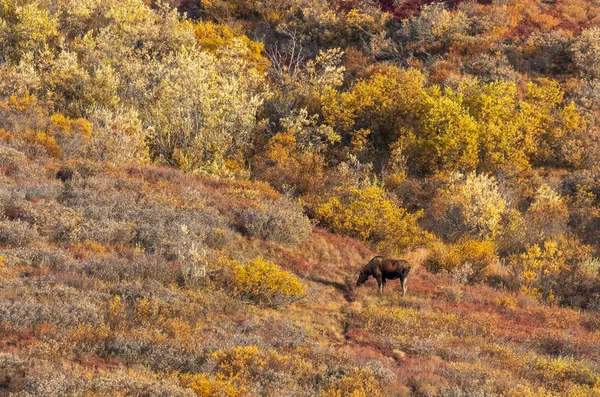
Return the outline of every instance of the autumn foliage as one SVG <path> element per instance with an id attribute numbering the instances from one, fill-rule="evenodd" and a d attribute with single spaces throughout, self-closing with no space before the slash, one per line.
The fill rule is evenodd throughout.
<path id="1" fill-rule="evenodd" d="M 0 0 L 0 395 L 245 396 L 600 396 L 600 258 L 600 6 L 594 1 L 265 0 L 261 1 L 220 0 Z M 369 280 L 362 289 L 354 286 L 358 270 L 376 254 L 408 259 L 412 265 L 407 296 L 401 298 L 393 279 L 380 297 Z"/>

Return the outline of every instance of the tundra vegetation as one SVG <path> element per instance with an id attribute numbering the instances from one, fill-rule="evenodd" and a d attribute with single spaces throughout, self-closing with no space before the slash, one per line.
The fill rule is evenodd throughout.
<path id="1" fill-rule="evenodd" d="M 0 0 L 0 396 L 322 396 L 327 397 L 600 396 L 600 4 L 585 0 L 430 1 L 426 0 L 170 0 Z M 413 261 L 407 297 L 392 281 L 381 297 L 371 288 L 353 289 L 358 272 L 375 254 Z"/>

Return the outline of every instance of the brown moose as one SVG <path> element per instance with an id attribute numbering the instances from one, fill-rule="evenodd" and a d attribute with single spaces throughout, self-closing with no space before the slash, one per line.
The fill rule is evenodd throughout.
<path id="1" fill-rule="evenodd" d="M 379 256 L 375 256 L 360 272 L 357 282 L 357 286 L 359 286 L 366 282 L 369 277 L 372 276 L 377 280 L 380 294 L 382 294 L 386 283 L 386 279 L 392 280 L 399 278 L 400 280 L 403 292 L 403 296 L 405 296 L 407 289 L 407 277 L 411 267 L 407 261 L 403 260 L 396 260 Z"/>

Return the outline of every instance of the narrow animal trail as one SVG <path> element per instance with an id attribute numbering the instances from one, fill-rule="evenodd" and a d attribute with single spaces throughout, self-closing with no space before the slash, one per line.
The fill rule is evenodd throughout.
<path id="1" fill-rule="evenodd" d="M 350 323 L 350 318 L 367 306 L 379 305 L 387 307 L 399 307 L 409 301 L 411 305 L 426 305 L 430 295 L 435 289 L 435 283 L 428 279 L 428 273 L 421 267 L 429 252 L 426 248 L 418 248 L 397 257 L 409 261 L 413 267 L 409 276 L 407 296 L 403 299 L 399 280 L 389 280 L 384 295 L 379 295 L 375 279 L 371 279 L 359 288 L 355 284 L 360 270 L 375 254 L 354 240 L 333 235 L 323 231 L 317 230 L 314 238 L 299 251 L 309 270 L 303 279 L 309 286 L 308 296 L 303 303 L 287 310 L 286 317 L 296 317 L 308 329 L 314 330 L 316 339 L 325 344 L 351 355 L 355 355 L 361 360 L 375 359 L 389 361 L 389 365 L 396 366 L 398 352 L 375 348 L 356 340 L 357 332 Z M 335 244 L 331 245 L 331 239 L 335 240 Z"/>
<path id="2" fill-rule="evenodd" d="M 437 384 L 458 381 L 476 388 L 482 387 L 470 384 L 483 376 L 488 380 L 501 373 L 509 386 L 493 386 L 503 390 L 524 382 L 535 384 L 549 374 L 530 368 L 553 362 L 556 352 L 571 352 L 576 368 L 584 368 L 586 360 L 599 361 L 600 333 L 596 332 L 600 326 L 590 326 L 590 320 L 573 310 L 541 306 L 519 298 L 512 293 L 482 285 L 457 284 L 449 275 L 429 273 L 423 265 L 430 252 L 425 248 L 419 248 L 397 257 L 409 261 L 413 266 L 409 275 L 407 295 L 403 298 L 399 280 L 389 280 L 382 296 L 378 292 L 376 280 L 371 278 L 360 287 L 355 286 L 359 271 L 375 254 L 353 240 L 317 231 L 314 238 L 296 253 L 307 263 L 304 281 L 309 287 L 308 297 L 282 314 L 311 330 L 313 340 L 346 357 L 358 366 L 373 365 L 394 375 L 387 387 L 391 395 L 428 395 L 418 385 Z M 556 321 L 557 313 L 570 321 Z M 485 376 L 476 371 L 485 367 Z M 588 339 L 581 343 L 584 333 Z"/>

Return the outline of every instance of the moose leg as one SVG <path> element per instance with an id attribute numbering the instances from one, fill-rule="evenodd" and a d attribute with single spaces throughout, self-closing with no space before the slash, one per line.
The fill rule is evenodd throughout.
<path id="1" fill-rule="evenodd" d="M 403 292 L 402 295 L 404 297 L 406 293 L 407 289 L 407 280 L 406 278 L 402 278 L 400 279 Z"/>
<path id="2" fill-rule="evenodd" d="M 382 295 L 385 284 L 385 279 L 383 279 L 382 275 L 375 275 L 375 277 L 377 281 L 379 289 L 379 293 Z"/>

